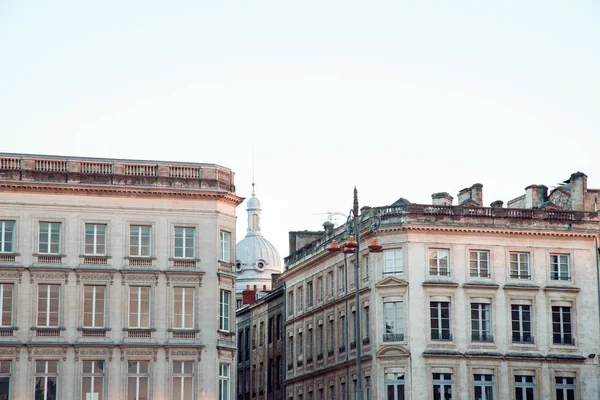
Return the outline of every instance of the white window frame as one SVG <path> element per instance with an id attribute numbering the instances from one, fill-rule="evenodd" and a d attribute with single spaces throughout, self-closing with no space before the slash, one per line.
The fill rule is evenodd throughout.
<path id="1" fill-rule="evenodd" d="M 487 279 L 491 278 L 490 257 L 490 250 L 476 250 L 472 249 L 474 250 L 469 250 L 469 274 L 471 278 L 482 278 Z M 481 256 L 485 254 L 485 259 Z"/>
<path id="2" fill-rule="evenodd" d="M 0 327 L 12 327 L 14 324 L 14 309 L 15 305 L 14 303 L 15 295 L 15 291 L 16 287 L 14 283 L 8 282 L 0 283 Z M 6 324 L 4 320 L 5 291 L 7 285 L 11 285 L 10 308 L 10 323 Z"/>
<path id="3" fill-rule="evenodd" d="M 104 328 L 106 325 L 107 312 L 106 314 L 107 306 L 107 289 L 106 285 L 86 284 L 83 287 L 83 320 L 82 326 L 85 328 Z M 85 312 L 86 290 L 85 290 L 88 286 L 93 288 L 92 295 L 92 325 L 85 325 Z M 101 326 L 96 326 L 95 323 L 97 311 L 96 310 L 97 288 L 103 288 L 103 304 L 104 306 L 102 311 L 103 321 Z"/>
<path id="4" fill-rule="evenodd" d="M 470 303 L 471 341 L 474 342 L 493 342 L 492 323 L 492 310 L 491 303 L 485 302 L 474 301 Z M 476 318 L 472 318 L 475 312 Z M 475 326 L 477 323 L 478 327 Z"/>
<path id="5" fill-rule="evenodd" d="M 219 366 L 219 400 L 230 400 L 231 393 L 230 392 L 230 388 L 231 382 L 230 378 L 231 372 L 231 365 L 226 363 L 220 363 Z"/>
<path id="6" fill-rule="evenodd" d="M 0 220 L 0 253 L 14 253 L 16 245 L 16 221 L 12 220 Z M 7 239 L 7 233 L 10 232 L 11 238 L 9 242 Z M 7 229 L 7 225 L 12 225 L 11 230 Z M 7 243 L 11 244 L 9 249 Z"/>
<path id="7" fill-rule="evenodd" d="M 430 324 L 430 339 L 433 341 L 453 341 L 452 330 L 452 304 L 450 300 L 430 300 L 429 305 L 429 314 Z M 437 309 L 438 316 L 434 319 L 437 319 L 438 326 L 435 330 L 431 322 L 434 320 L 432 313 L 433 308 Z M 443 318 L 442 315 L 443 304 L 447 304 L 448 312 L 448 318 Z M 448 322 L 448 328 L 443 327 L 443 323 L 446 319 Z M 448 337 L 444 337 L 444 333 L 445 329 L 448 333 Z M 436 305 L 434 308 L 434 302 Z M 438 336 L 435 339 L 434 336 Z M 433 333 L 436 332 L 436 335 Z"/>
<path id="8" fill-rule="evenodd" d="M 153 234 L 152 236 L 153 226 L 149 224 L 138 223 L 134 224 L 129 224 L 129 257 L 152 257 L 153 245 L 152 247 Z M 144 229 L 148 229 L 148 254 L 144 256 L 143 251 L 142 238 L 145 237 L 144 233 Z M 137 245 L 134 245 L 132 240 L 134 237 L 137 238 Z M 135 228 L 136 232 L 132 232 Z"/>
<path id="9" fill-rule="evenodd" d="M 551 280 L 556 281 L 566 281 L 568 282 L 572 280 L 571 271 L 570 254 L 561 254 L 558 253 L 550 255 L 550 274 Z M 566 259 L 566 262 L 563 261 Z"/>
<path id="10" fill-rule="evenodd" d="M 12 374 L 13 366 L 13 360 L 0 360 L 0 380 L 3 379 L 8 379 L 8 397 L 5 399 L 12 399 L 12 392 L 14 391 L 13 386 L 13 378 Z M 7 371 L 3 368 L 2 367 L 6 366 L 7 363 L 8 365 L 8 371 Z"/>
<path id="11" fill-rule="evenodd" d="M 223 289 L 220 289 L 219 299 L 219 330 L 227 332 L 231 331 L 231 291 Z"/>
<path id="12" fill-rule="evenodd" d="M 61 322 L 62 292 L 62 285 L 59 283 L 38 283 L 37 291 L 36 308 L 36 327 L 45 328 L 56 328 L 60 327 Z M 55 325 L 50 325 L 50 298 L 51 286 L 58 286 L 58 302 L 57 309 L 58 307 L 57 324 Z M 43 293 L 42 288 L 45 287 L 47 299 L 46 304 L 46 309 L 42 311 L 45 313 L 45 325 L 40 325 L 38 324 L 41 311 L 40 306 L 40 295 Z"/>
<path id="13" fill-rule="evenodd" d="M 130 390 L 129 389 L 129 379 L 135 379 L 136 385 L 135 400 L 140 400 L 140 380 L 146 377 L 148 398 L 152 398 L 151 383 L 151 370 L 152 366 L 150 360 L 127 360 L 126 369 L 127 367 L 126 382 L 126 391 Z M 144 373 L 140 372 L 140 367 L 141 363 L 147 363 L 148 367 L 148 372 Z M 136 372 L 130 373 L 129 370 L 129 363 L 136 363 Z M 125 395 L 129 397 L 129 392 Z"/>
<path id="14" fill-rule="evenodd" d="M 401 387 L 404 394 L 406 396 L 406 381 L 404 372 L 385 372 L 384 375 L 385 400 L 400 400 L 397 395 L 398 393 L 398 388 Z M 391 398 L 387 397 L 388 389 L 390 386 L 393 387 L 393 397 Z M 405 397 L 402 397 L 404 399 Z"/>
<path id="15" fill-rule="evenodd" d="M 513 376 L 514 392 L 514 396 L 515 400 L 527 400 L 527 392 L 529 388 L 533 394 L 534 398 L 536 398 L 536 376 L 532 375 L 514 374 Z M 523 381 L 523 378 L 528 378 L 526 377 L 531 377 L 532 382 Z M 521 398 L 517 394 L 517 389 L 522 389 Z M 521 381 L 517 381 L 517 377 L 521 377 Z"/>
<path id="16" fill-rule="evenodd" d="M 179 386 L 180 388 L 181 398 L 175 398 L 175 394 L 174 390 L 172 400 L 185 400 L 185 396 L 186 394 L 184 389 L 186 380 L 190 380 L 192 384 L 191 389 L 192 400 L 196 398 L 195 393 L 196 384 L 195 383 L 195 374 L 196 366 L 194 360 L 174 360 L 172 363 L 172 374 L 171 379 L 173 388 Z M 192 370 L 191 372 L 185 372 L 185 364 L 189 364 L 187 363 L 191 364 Z"/>
<path id="17" fill-rule="evenodd" d="M 153 299 L 152 287 L 148 285 L 132 285 L 128 286 L 127 297 L 128 312 L 126 317 L 127 319 L 127 327 L 130 329 L 147 329 L 151 328 L 153 321 L 152 315 L 153 311 L 152 299 Z M 142 293 L 141 289 L 148 289 L 148 326 L 141 326 L 141 303 Z M 137 322 L 134 326 L 130 325 L 130 318 L 132 314 L 131 296 L 134 289 L 137 291 L 137 309 L 135 312 Z"/>
<path id="18" fill-rule="evenodd" d="M 495 378 L 494 374 L 473 373 L 473 397 L 482 400 L 494 400 L 495 396 Z M 477 398 L 476 394 L 477 388 L 481 388 L 481 396 Z M 491 388 L 491 396 L 488 396 L 487 388 Z M 491 376 L 490 380 L 486 379 Z M 476 379 L 479 377 L 481 379 Z"/>
<path id="19" fill-rule="evenodd" d="M 573 374 L 569 374 L 569 376 L 560 375 L 560 371 L 554 375 L 554 391 L 557 400 L 559 397 L 559 391 L 562 392 L 562 399 L 568 399 L 569 392 L 573 393 L 573 398 L 576 399 L 578 398 L 577 393 L 577 379 Z"/>
<path id="20" fill-rule="evenodd" d="M 451 398 L 454 398 L 453 381 L 454 375 L 453 373 L 437 372 L 432 372 L 432 385 L 433 395 L 432 397 L 434 400 L 439 399 L 441 400 L 445 398 L 444 395 L 446 388 L 449 387 L 451 394 Z M 436 386 L 439 386 L 441 390 L 441 397 L 436 398 L 435 393 L 436 395 Z M 434 375 L 440 375 L 440 377 L 436 379 Z"/>
<path id="21" fill-rule="evenodd" d="M 531 255 L 529 252 L 519 251 L 510 251 L 509 254 L 509 273 L 510 279 L 523 280 L 532 280 L 531 267 Z M 526 269 L 523 272 L 523 266 Z M 515 260 L 513 260 L 513 256 L 515 256 Z"/>
<path id="22" fill-rule="evenodd" d="M 297 306 L 297 310 L 300 312 L 304 311 L 303 310 L 303 302 L 304 298 L 303 293 L 303 287 L 301 286 L 297 288 L 297 302 L 298 302 Z"/>
<path id="23" fill-rule="evenodd" d="M 62 222 L 58 221 L 38 221 L 38 253 L 45 255 L 60 255 L 62 248 Z M 52 227 L 58 225 L 58 242 L 53 242 L 52 239 Z M 42 224 L 48 224 L 48 229 L 45 236 L 45 241 L 42 240 Z M 58 248 L 58 251 L 52 253 L 52 247 L 53 243 L 57 244 Z M 47 251 L 42 251 L 42 243 L 45 243 L 47 246 Z"/>
<path id="24" fill-rule="evenodd" d="M 88 360 L 82 360 L 81 365 L 81 390 L 82 398 L 85 399 L 83 391 L 84 384 L 83 383 L 85 378 L 91 378 L 91 386 L 92 392 L 90 393 L 96 393 L 92 390 L 94 390 L 96 381 L 100 380 L 102 399 L 106 398 L 105 388 L 106 376 L 105 372 L 107 364 L 105 360 Z M 92 362 L 92 372 L 84 372 L 83 367 L 86 362 Z M 101 362 L 103 363 L 102 373 L 95 373 L 96 363 Z"/>
<path id="25" fill-rule="evenodd" d="M 552 345 L 575 345 L 575 334 L 574 330 L 575 324 L 574 308 L 572 304 L 566 305 L 562 304 L 551 304 L 551 316 L 552 338 Z M 559 318 L 558 324 L 560 329 L 556 332 L 554 319 L 555 315 L 555 309 L 557 309 Z M 568 309 L 568 313 L 570 321 L 565 323 L 565 309 Z M 559 342 L 556 341 L 556 336 L 559 336 Z M 569 327 L 567 332 L 567 326 Z"/>
<path id="26" fill-rule="evenodd" d="M 383 255 L 383 276 L 403 276 L 403 269 L 402 248 L 396 248 L 392 249 L 384 250 Z M 368 272 L 367 270 L 365 278 L 368 279 Z M 368 258 L 366 255 L 365 257 L 367 260 Z"/>
<path id="27" fill-rule="evenodd" d="M 176 259 L 191 259 L 195 258 L 196 250 L 197 230 L 195 226 L 190 226 L 178 225 L 174 227 L 173 255 Z M 182 235 L 182 255 L 177 255 L 177 249 L 176 244 L 178 235 L 177 232 L 181 229 Z M 188 230 L 191 230 L 192 234 L 192 240 L 191 255 L 188 254 L 188 250 L 190 250 L 186 245 L 186 239 L 188 239 Z"/>
<path id="28" fill-rule="evenodd" d="M 433 277 L 451 277 L 450 268 L 450 250 L 446 248 L 428 248 L 428 257 L 429 261 L 428 266 L 429 275 Z M 446 262 L 446 267 L 441 266 L 445 256 Z M 445 268 L 446 272 L 442 273 Z M 435 265 L 431 264 L 435 261 Z"/>
<path id="29" fill-rule="evenodd" d="M 175 329 L 190 329 L 190 330 L 195 328 L 196 298 L 196 292 L 195 287 L 187 286 L 173 286 L 172 313 L 172 328 Z M 175 306 L 177 298 L 177 293 L 180 288 L 182 291 L 182 296 L 181 300 L 182 304 L 182 314 L 178 317 L 182 320 L 177 321 L 178 316 L 176 315 L 175 310 Z M 186 308 L 186 301 L 188 296 L 192 296 L 192 302 L 191 313 L 192 319 L 191 326 L 185 326 L 186 315 L 191 315 Z"/>
<path id="30" fill-rule="evenodd" d="M 108 254 L 108 243 L 109 239 L 108 230 L 108 223 L 102 223 L 86 222 L 84 225 L 84 254 L 94 256 L 104 256 Z M 93 231 L 91 235 L 92 241 L 88 244 L 88 227 L 93 227 Z M 98 237 L 104 235 L 104 244 L 98 244 Z M 92 251 L 90 252 L 87 251 L 88 246 L 92 246 Z M 99 227 L 103 227 L 104 232 L 99 232 Z M 104 247 L 103 251 L 99 251 L 99 249 L 102 245 Z"/>
<path id="31" fill-rule="evenodd" d="M 227 231 L 221 230 L 220 233 L 220 255 L 219 260 L 228 263 L 231 261 L 230 255 L 231 239 L 231 233 Z"/>
<path id="32" fill-rule="evenodd" d="M 383 305 L 383 325 L 384 341 L 403 341 L 404 339 L 405 324 L 404 307 L 404 302 L 400 300 L 384 300 Z M 389 312 L 393 313 L 390 319 Z"/>
<path id="33" fill-rule="evenodd" d="M 48 400 L 48 379 L 54 377 L 56 381 L 56 399 L 60 398 L 60 368 L 60 362 L 57 360 L 52 360 L 36 359 L 34 366 L 34 379 L 33 398 L 35 398 L 35 392 L 36 382 L 38 378 L 43 378 L 44 392 L 43 400 Z M 56 373 L 50 372 L 48 371 L 48 367 L 50 362 L 56 362 Z M 37 372 L 37 365 L 38 361 L 44 363 L 44 372 Z"/>

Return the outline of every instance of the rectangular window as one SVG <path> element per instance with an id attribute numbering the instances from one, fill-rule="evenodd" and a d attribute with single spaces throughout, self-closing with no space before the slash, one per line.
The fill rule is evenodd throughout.
<path id="1" fill-rule="evenodd" d="M 430 312 L 431 334 L 431 340 L 452 340 L 450 329 L 450 302 L 430 302 Z"/>
<path id="2" fill-rule="evenodd" d="M 340 353 L 344 352 L 347 341 L 347 333 L 346 320 L 345 316 L 342 315 L 340 318 L 340 324 L 339 328 L 341 333 L 341 342 L 339 348 Z"/>
<path id="3" fill-rule="evenodd" d="M 576 400 L 576 381 L 574 377 L 555 377 L 556 400 Z"/>
<path id="4" fill-rule="evenodd" d="M 405 400 L 405 380 L 404 373 L 385 373 L 385 390 L 386 388 L 385 400 Z"/>
<path id="5" fill-rule="evenodd" d="M 175 287 L 174 289 L 173 328 L 178 329 L 194 329 L 194 302 L 195 292 L 194 288 L 188 287 Z"/>
<path id="6" fill-rule="evenodd" d="M 442 276 L 446 277 L 450 276 L 449 263 L 449 249 L 429 249 L 429 272 L 431 276 Z"/>
<path id="7" fill-rule="evenodd" d="M 534 344 L 534 338 L 532 335 L 532 324 L 531 305 L 512 304 L 511 307 L 512 340 L 513 343 L 523 343 Z"/>
<path id="8" fill-rule="evenodd" d="M 297 348 L 298 356 L 298 360 L 302 360 L 303 350 L 304 347 L 303 334 L 301 331 L 299 334 L 298 332 L 298 343 Z"/>
<path id="9" fill-rule="evenodd" d="M 288 310 L 290 315 L 293 315 L 294 313 L 294 305 L 295 307 L 294 299 L 294 295 L 293 291 L 290 291 L 288 295 Z"/>
<path id="10" fill-rule="evenodd" d="M 393 275 L 403 275 L 402 254 L 402 249 L 393 249 L 391 250 L 384 250 L 384 267 L 383 274 L 384 276 Z"/>
<path id="11" fill-rule="evenodd" d="M 13 298 L 14 285 L 12 284 L 5 283 L 0 285 L 0 307 L 1 313 L 0 322 L 0 326 L 4 327 L 8 327 L 12 326 Z"/>
<path id="12" fill-rule="evenodd" d="M 61 248 L 61 223 L 57 222 L 39 222 L 39 228 L 38 253 L 43 254 L 60 254 Z"/>
<path id="13" fill-rule="evenodd" d="M 369 256 L 364 256 L 363 259 L 363 281 L 365 281 L 365 282 L 369 280 L 369 272 L 370 274 L 369 268 L 370 270 L 369 261 Z"/>
<path id="14" fill-rule="evenodd" d="M 318 349 L 318 357 L 320 354 L 321 358 L 324 350 L 324 338 L 323 325 L 318 325 L 318 344 L 319 342 Z"/>
<path id="15" fill-rule="evenodd" d="M 173 400 L 193 400 L 194 385 L 193 382 L 194 378 L 193 363 L 192 361 L 173 361 Z"/>
<path id="16" fill-rule="evenodd" d="M 403 302 L 399 301 L 397 302 L 386 302 L 383 304 L 384 312 L 384 332 L 383 341 L 404 341 L 404 311 Z"/>
<path id="17" fill-rule="evenodd" d="M 135 225 L 130 225 L 130 248 L 129 255 L 133 257 L 151 257 L 151 226 Z"/>
<path id="18" fill-rule="evenodd" d="M 265 322 L 261 321 L 259 327 L 259 342 L 260 346 L 263 346 L 264 344 L 264 323 Z"/>
<path id="19" fill-rule="evenodd" d="M 11 366 L 12 362 L 9 360 L 0 360 L 0 399 L 4 399 L 8 400 L 10 398 L 11 376 Z"/>
<path id="20" fill-rule="evenodd" d="M 530 375 L 514 375 L 515 385 L 515 400 L 535 400 L 535 380 L 534 376 Z"/>
<path id="21" fill-rule="evenodd" d="M 329 271 L 328 273 L 329 291 L 329 297 L 333 297 L 334 293 L 334 276 L 333 271 Z"/>
<path id="22" fill-rule="evenodd" d="M 308 307 L 312 307 L 313 305 L 313 300 L 314 296 L 313 289 L 313 283 L 311 282 L 310 281 L 307 285 L 307 303 Z"/>
<path id="23" fill-rule="evenodd" d="M 338 276 L 339 290 L 340 292 L 344 292 L 346 288 L 346 278 L 344 266 L 340 266 L 338 269 Z"/>
<path id="24" fill-rule="evenodd" d="M 303 288 L 301 287 L 300 286 L 297 290 L 297 302 L 298 300 L 297 308 L 300 313 L 303 309 Z"/>
<path id="25" fill-rule="evenodd" d="M 230 257 L 231 239 L 231 235 L 230 233 L 225 231 L 221 231 L 220 234 L 220 259 L 221 261 L 229 263 L 231 261 Z"/>
<path id="26" fill-rule="evenodd" d="M 129 328 L 150 328 L 150 287 L 145 287 L 131 286 L 129 289 Z"/>
<path id="27" fill-rule="evenodd" d="M 14 252 L 15 234 L 15 221 L 0 221 L 0 253 L 10 253 Z"/>
<path id="28" fill-rule="evenodd" d="M 575 343 L 572 330 L 572 308 L 567 306 L 552 306 L 552 320 L 553 342 L 555 344 L 574 345 Z"/>
<path id="29" fill-rule="evenodd" d="M 85 255 L 106 255 L 106 242 L 107 244 L 106 235 L 107 225 L 103 224 L 85 224 Z"/>
<path id="30" fill-rule="evenodd" d="M 35 391 L 34 400 L 52 400 L 57 399 L 58 389 L 58 361 L 36 361 L 35 380 Z"/>
<path id="31" fill-rule="evenodd" d="M 308 328 L 309 341 L 308 340 L 307 353 L 307 357 L 311 358 L 311 360 L 313 356 L 314 338 L 313 330 Z"/>
<path id="32" fill-rule="evenodd" d="M 127 400 L 147 400 L 149 397 L 149 361 L 128 361 L 128 372 L 127 377 L 128 381 L 127 392 Z"/>
<path id="33" fill-rule="evenodd" d="M 494 400 L 494 384 L 493 375 L 489 374 L 474 374 L 474 400 Z"/>
<path id="34" fill-rule="evenodd" d="M 471 303 L 471 319 L 472 341 L 475 342 L 493 342 L 493 338 L 491 328 L 491 304 Z"/>
<path id="35" fill-rule="evenodd" d="M 175 258 L 195 258 L 195 228 L 187 227 L 175 227 L 175 233 L 174 254 Z"/>
<path id="36" fill-rule="evenodd" d="M 558 254 L 550 256 L 551 260 L 551 280 L 569 281 L 571 280 L 570 271 L 570 262 L 568 254 Z"/>
<path id="37" fill-rule="evenodd" d="M 105 294 L 106 286 L 100 286 L 86 285 L 84 288 L 84 303 L 83 326 L 91 328 L 103 328 L 105 325 Z"/>
<path id="38" fill-rule="evenodd" d="M 348 400 L 347 397 L 347 393 L 346 382 L 342 382 L 341 385 L 342 400 Z"/>
<path id="39" fill-rule="evenodd" d="M 329 348 L 328 355 L 331 356 L 333 355 L 334 349 L 335 336 L 334 327 L 334 321 L 330 319 L 329 324 Z"/>
<path id="40" fill-rule="evenodd" d="M 369 376 L 365 377 L 365 400 L 371 400 L 371 378 L 372 377 Z"/>
<path id="41" fill-rule="evenodd" d="M 452 393 L 453 392 L 452 388 L 453 384 L 452 378 L 452 374 L 448 373 L 433 373 L 433 381 L 432 379 L 433 387 L 433 400 L 448 400 L 453 398 Z"/>
<path id="42" fill-rule="evenodd" d="M 282 320 L 283 322 L 282 315 L 283 314 L 279 314 L 277 315 L 276 328 L 276 336 L 277 340 L 281 340 L 282 336 L 283 329 L 283 325 Z"/>
<path id="43" fill-rule="evenodd" d="M 510 253 L 510 277 L 514 279 L 531 280 L 531 275 L 529 265 L 529 253 Z"/>
<path id="44" fill-rule="evenodd" d="M 318 283 L 319 296 L 318 301 L 321 302 L 323 301 L 324 289 L 323 278 L 321 277 L 319 277 L 317 281 Z"/>
<path id="45" fill-rule="evenodd" d="M 268 342 L 269 344 L 273 342 L 274 324 L 274 319 L 272 316 L 269 320 L 268 327 Z"/>
<path id="46" fill-rule="evenodd" d="M 60 285 L 40 284 L 38 287 L 38 300 L 37 305 L 38 309 L 37 324 L 38 327 L 59 327 L 60 293 Z"/>
<path id="47" fill-rule="evenodd" d="M 255 349 L 256 347 L 256 339 L 258 335 L 257 332 L 257 326 L 255 325 L 253 325 L 252 332 L 252 349 Z"/>
<path id="48" fill-rule="evenodd" d="M 370 336 L 370 318 L 369 307 L 365 305 L 364 310 L 364 321 L 365 319 L 364 328 L 364 338 L 368 340 L 369 340 Z"/>
<path id="49" fill-rule="evenodd" d="M 86 360 L 82 362 L 82 395 L 81 399 L 92 400 L 102 400 L 104 391 L 104 361 L 90 361 Z"/>
<path id="50" fill-rule="evenodd" d="M 230 302 L 231 292 L 226 290 L 220 290 L 220 320 L 219 329 L 223 331 L 230 331 L 230 313 L 231 315 L 230 306 Z"/>
<path id="51" fill-rule="evenodd" d="M 330 400 L 336 400 L 335 393 L 335 386 L 331 385 L 330 388 Z"/>
<path id="52" fill-rule="evenodd" d="M 470 276 L 480 278 L 490 278 L 489 261 L 489 251 L 470 251 Z"/>

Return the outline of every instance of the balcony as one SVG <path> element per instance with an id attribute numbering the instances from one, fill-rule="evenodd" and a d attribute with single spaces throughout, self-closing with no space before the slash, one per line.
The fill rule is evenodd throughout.
<path id="1" fill-rule="evenodd" d="M 172 268 L 189 269 L 195 269 L 197 265 L 198 260 L 194 259 L 171 259 L 172 263 Z"/>
<path id="2" fill-rule="evenodd" d="M 129 338 L 142 339 L 148 339 L 152 337 L 152 332 L 156 331 L 156 329 L 152 328 L 123 328 L 123 332 L 124 330 L 127 334 L 128 339 Z"/>
<path id="3" fill-rule="evenodd" d="M 0 327 L 0 337 L 13 337 L 14 335 L 14 331 L 19 329 L 16 327 Z"/>
<path id="4" fill-rule="evenodd" d="M 93 255 L 81 255 L 80 257 L 82 260 L 82 265 L 89 266 L 107 266 L 110 256 L 101 255 L 97 256 Z"/>
<path id="5" fill-rule="evenodd" d="M 521 344 L 533 344 L 535 343 L 534 338 L 535 337 L 529 334 L 523 334 L 521 335 L 517 334 L 513 334 L 512 339 L 512 343 Z"/>
<path id="6" fill-rule="evenodd" d="M 491 343 L 494 341 L 493 336 L 491 333 L 483 332 L 475 332 L 473 333 L 472 334 L 471 341 L 474 342 Z"/>
<path id="7" fill-rule="evenodd" d="M 383 341 L 386 342 L 400 341 L 404 341 L 404 334 L 402 333 L 384 333 L 383 336 Z"/>
<path id="8" fill-rule="evenodd" d="M 106 337 L 106 333 L 112 329 L 108 328 L 90 328 L 84 327 L 82 328 L 78 328 L 77 330 L 82 332 L 82 337 L 95 337 L 93 338 L 102 337 Z"/>
<path id="9" fill-rule="evenodd" d="M 145 257 L 130 257 L 126 260 L 128 260 L 128 266 L 131 267 L 153 267 L 153 258 Z"/>
<path id="10" fill-rule="evenodd" d="M 443 332 L 437 331 L 432 331 L 431 334 L 431 340 L 438 341 L 452 341 L 452 335 L 450 332 L 442 331 Z"/>
<path id="11" fill-rule="evenodd" d="M 16 263 L 16 256 L 19 254 L 15 253 L 2 253 L 4 254 L 0 254 L 0 263 L 8 264 L 12 264 Z"/>
<path id="12" fill-rule="evenodd" d="M 558 345 L 565 345 L 574 346 L 575 344 L 575 338 L 568 336 L 553 335 L 553 344 Z"/>
<path id="13" fill-rule="evenodd" d="M 65 255 L 59 254 L 55 255 L 51 254 L 34 254 L 35 259 L 35 263 L 37 264 L 52 265 L 58 265 L 62 264 L 62 258 L 66 256 Z"/>
<path id="14" fill-rule="evenodd" d="M 65 330 L 65 328 L 63 327 L 32 327 L 31 330 L 35 332 L 35 336 L 38 337 L 60 337 L 61 335 L 61 331 Z"/>

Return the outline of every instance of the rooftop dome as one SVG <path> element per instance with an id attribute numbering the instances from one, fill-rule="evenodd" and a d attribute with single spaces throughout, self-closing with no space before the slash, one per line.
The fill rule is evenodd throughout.
<path id="1" fill-rule="evenodd" d="M 248 227 L 246 237 L 236 245 L 236 292 L 242 292 L 249 285 L 251 289 L 256 285 L 258 290 L 263 290 L 266 285 L 266 290 L 271 290 L 271 274 L 278 274 L 282 272 L 282 264 L 281 259 L 277 250 L 268 240 L 263 237 L 260 226 L 260 219 L 261 205 L 259 199 L 255 196 L 253 183 L 253 189 L 252 196 L 247 200 Z"/>

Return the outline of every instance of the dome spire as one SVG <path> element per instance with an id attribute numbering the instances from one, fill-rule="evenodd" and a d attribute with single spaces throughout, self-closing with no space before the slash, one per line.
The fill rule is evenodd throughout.
<path id="1" fill-rule="evenodd" d="M 252 194 L 247 203 L 248 225 L 246 237 L 251 236 L 262 236 L 260 225 L 261 204 L 259 200 L 255 194 L 255 183 L 252 183 Z"/>

